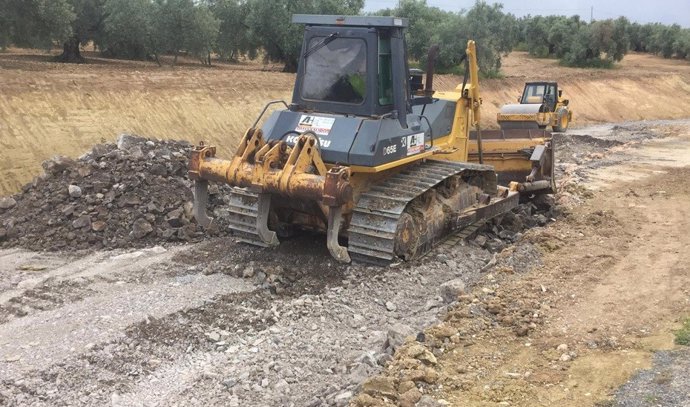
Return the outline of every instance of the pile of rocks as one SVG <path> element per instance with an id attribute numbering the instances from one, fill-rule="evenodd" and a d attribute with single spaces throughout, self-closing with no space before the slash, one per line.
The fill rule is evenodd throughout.
<path id="1" fill-rule="evenodd" d="M 543 226 L 562 215 L 560 207 L 554 203 L 554 197 L 549 195 L 545 195 L 539 197 L 532 201 L 520 204 L 518 207 L 486 224 L 479 232 L 473 242 L 479 246 L 495 253 L 502 251 L 508 245 L 517 242 L 522 236 L 525 231 L 534 227 Z"/>
<path id="2" fill-rule="evenodd" d="M 167 242 L 199 240 L 204 234 L 192 218 L 192 183 L 187 176 L 187 165 L 192 147 L 188 142 L 152 140 L 130 135 L 121 135 L 115 144 L 99 144 L 77 160 L 59 156 L 42 163 L 45 173 L 23 187 L 21 192 L 13 196 L 0 198 L 0 247 L 20 246 L 36 250 L 70 250 L 148 246 Z M 213 194 L 209 205 L 211 210 L 222 203 L 221 194 Z"/>

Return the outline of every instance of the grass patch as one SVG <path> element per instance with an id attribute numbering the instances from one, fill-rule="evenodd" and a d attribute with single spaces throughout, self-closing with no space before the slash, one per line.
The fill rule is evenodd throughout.
<path id="1" fill-rule="evenodd" d="M 690 346 L 690 318 L 687 318 L 680 329 L 674 332 L 675 337 L 674 344 L 681 345 Z"/>

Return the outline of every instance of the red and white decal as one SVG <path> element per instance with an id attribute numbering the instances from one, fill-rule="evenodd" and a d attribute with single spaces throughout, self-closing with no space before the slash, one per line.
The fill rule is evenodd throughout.
<path id="1" fill-rule="evenodd" d="M 425 149 L 425 133 L 421 132 L 423 133 L 419 133 L 407 136 L 404 140 L 406 140 L 407 154 L 409 156 L 415 154 L 422 153 Z"/>
<path id="2" fill-rule="evenodd" d="M 335 118 L 323 117 L 311 115 L 302 115 L 296 128 L 295 127 L 295 131 L 302 133 L 309 131 L 313 132 L 320 136 L 327 136 L 330 132 L 335 121 Z"/>

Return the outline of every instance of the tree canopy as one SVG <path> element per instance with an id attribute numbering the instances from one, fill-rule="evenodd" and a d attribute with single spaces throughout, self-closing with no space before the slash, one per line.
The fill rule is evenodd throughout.
<path id="1" fill-rule="evenodd" d="M 302 26 L 291 24 L 291 14 L 360 14 L 365 0 L 0 0 L 0 50 L 10 46 L 49 48 L 59 43 L 64 47 L 59 60 L 66 62 L 83 62 L 79 47 L 91 42 L 106 56 L 122 58 L 159 60 L 162 54 L 173 55 L 173 65 L 181 54 L 196 56 L 202 63 L 211 64 L 212 56 L 232 61 L 245 57 L 253 59 L 261 57 L 266 61 L 283 63 L 286 71 L 295 71 L 302 38 Z M 486 76 L 499 74 L 503 57 L 514 49 L 526 50 L 535 57 L 556 58 L 566 65 L 581 66 L 610 66 L 622 59 L 629 50 L 658 54 L 666 58 L 690 58 L 690 29 L 674 25 L 632 23 L 623 17 L 587 23 L 578 16 L 530 16 L 519 18 L 504 11 L 501 5 L 478 0 L 470 9 L 452 13 L 429 5 L 425 0 L 401 0 L 395 8 L 376 11 L 370 14 L 407 17 L 410 22 L 407 37 L 409 58 L 423 64 L 432 43 L 440 45 L 438 68 L 440 72 L 459 71 L 467 39 L 477 41 L 479 67 Z"/>

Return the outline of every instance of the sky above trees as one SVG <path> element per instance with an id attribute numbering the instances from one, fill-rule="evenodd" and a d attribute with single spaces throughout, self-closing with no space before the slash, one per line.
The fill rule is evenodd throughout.
<path id="1" fill-rule="evenodd" d="M 594 7 L 594 18 L 600 20 L 624 16 L 633 21 L 642 23 L 659 22 L 666 24 L 677 24 L 690 29 L 690 0 L 664 0 L 660 1 L 646 0 L 573 0 L 566 2 L 550 2 L 546 3 L 542 0 L 503 0 L 498 2 L 504 5 L 503 10 L 519 17 L 526 15 L 580 15 L 585 21 L 589 21 L 590 15 L 590 6 Z M 428 5 L 451 11 L 469 10 L 474 4 L 475 0 L 427 0 Z M 398 4 L 398 0 L 366 0 L 364 11 L 371 11 L 394 7 Z"/>

